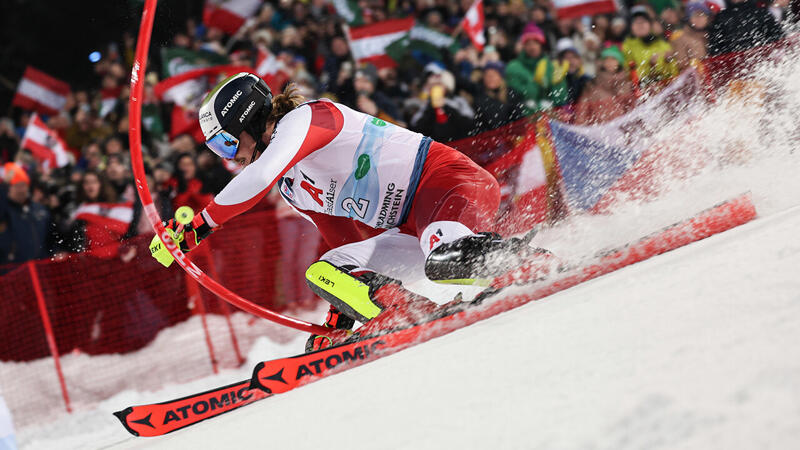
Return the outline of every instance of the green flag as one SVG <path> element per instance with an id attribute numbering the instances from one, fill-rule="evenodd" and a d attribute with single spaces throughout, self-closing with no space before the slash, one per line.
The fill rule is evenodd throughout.
<path id="1" fill-rule="evenodd" d="M 225 64 L 228 62 L 226 57 L 213 52 L 205 51 L 194 51 L 181 48 L 162 48 L 161 52 L 162 60 L 162 73 L 164 79 L 174 76 L 187 71 L 199 68 Z"/>
<path id="2" fill-rule="evenodd" d="M 459 47 L 458 42 L 451 36 L 421 25 L 416 24 L 406 35 L 390 44 L 386 49 L 386 53 L 393 59 L 398 62 L 409 54 L 422 54 L 434 60 L 441 61 L 443 58 L 443 51 L 455 52 Z"/>
<path id="3" fill-rule="evenodd" d="M 336 12 L 348 25 L 355 26 L 359 26 L 364 24 L 362 11 L 358 4 L 358 0 L 331 0 Z"/>
<path id="4" fill-rule="evenodd" d="M 148 130 L 154 138 L 160 139 L 164 137 L 165 133 L 163 122 L 162 122 L 158 105 L 153 103 L 147 103 L 142 106 L 142 121 L 144 128 Z"/>

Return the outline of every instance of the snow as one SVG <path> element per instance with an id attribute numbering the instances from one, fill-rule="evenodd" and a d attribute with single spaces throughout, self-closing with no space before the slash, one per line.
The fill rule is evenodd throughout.
<path id="1" fill-rule="evenodd" d="M 25 449 L 142 448 L 364 448 L 475 448 L 622 449 L 793 448 L 800 440 L 800 253 L 800 151 L 796 110 L 800 107 L 800 58 L 790 58 L 786 65 L 766 67 L 756 74 L 771 98 L 778 94 L 779 102 L 730 95 L 707 108 L 690 128 L 662 130 L 680 137 L 685 146 L 702 145 L 714 161 L 691 180 L 662 179 L 668 191 L 653 203 L 625 201 L 607 215 L 574 217 L 554 229 L 542 231 L 534 242 L 568 259 L 627 242 L 745 191 L 750 191 L 760 217 L 749 224 L 624 269 L 391 356 L 159 438 L 132 438 L 110 413 L 130 405 L 170 399 L 247 378 L 255 361 L 297 353 L 306 337 L 290 332 L 278 339 L 256 338 L 263 330 L 255 329 L 248 339 L 255 344 L 243 368 L 179 385 L 177 380 L 157 392 L 146 392 L 147 378 L 193 351 L 206 355 L 203 347 L 175 354 L 164 351 L 169 340 L 202 341 L 201 336 L 185 337 L 190 328 L 177 328 L 135 355 L 94 358 L 66 356 L 65 370 L 107 367 L 126 374 L 132 357 L 142 369 L 130 378 L 142 377 L 132 389 L 123 391 L 71 415 L 17 417 L 19 443 Z M 32 417 L 48 421 L 38 426 L 28 425 Z M 509 295 L 526 290 L 519 287 L 508 290 Z"/>
<path id="2" fill-rule="evenodd" d="M 24 363 L 0 363 L 0 379 L 17 386 L 16 390 L 3 389 L 3 396 L 15 413 L 13 418 L 21 448 L 86 448 L 87 442 L 100 442 L 108 435 L 115 436 L 111 429 L 121 426 L 111 413 L 128 405 L 156 402 L 201 391 L 249 377 L 255 364 L 260 361 L 292 354 L 303 348 L 306 336 L 260 319 L 253 321 L 250 315 L 238 312 L 231 315 L 240 347 L 251 349 L 244 364 L 238 370 L 229 339 L 227 324 L 222 316 L 207 315 L 209 331 L 213 339 L 220 370 L 219 374 L 213 375 L 200 317 L 196 316 L 173 327 L 163 330 L 145 349 L 122 355 L 91 356 L 83 354 L 66 354 L 61 360 L 75 412 L 69 415 L 64 412 L 63 402 L 51 358 Z M 298 312 L 299 317 L 313 321 L 324 315 L 327 306 L 320 304 L 316 310 Z M 158 390 L 148 392 L 155 386 L 164 386 Z"/>
<path id="3" fill-rule="evenodd" d="M 795 230 L 800 229 L 800 207 L 792 209 L 620 271 L 400 353 L 161 438 L 125 440 L 118 448 L 241 447 L 267 444 L 272 448 L 322 448 L 336 441 L 349 448 L 635 448 L 788 448 L 800 439 L 800 307 L 800 279 L 796 275 L 800 252 Z"/>

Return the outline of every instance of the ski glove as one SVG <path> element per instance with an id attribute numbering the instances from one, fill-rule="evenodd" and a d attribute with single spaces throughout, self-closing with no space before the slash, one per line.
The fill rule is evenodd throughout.
<path id="1" fill-rule="evenodd" d="M 174 219 L 163 222 L 164 227 L 175 243 L 179 246 L 180 250 L 186 253 L 197 247 L 203 239 L 207 237 L 214 231 L 203 218 L 202 213 L 195 215 L 192 221 L 185 225 L 179 223 Z M 174 260 L 172 256 L 164 246 L 158 236 L 154 236 L 150 246 L 151 255 L 166 267 L 170 266 Z"/>

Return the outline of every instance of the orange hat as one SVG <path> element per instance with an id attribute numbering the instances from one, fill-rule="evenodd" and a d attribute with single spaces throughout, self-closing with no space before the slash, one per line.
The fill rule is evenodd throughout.
<path id="1" fill-rule="evenodd" d="M 13 185 L 14 184 L 22 182 L 29 185 L 30 183 L 30 179 L 28 175 L 23 168 L 15 163 L 11 162 L 7 162 L 3 167 L 4 169 L 5 179 L 9 179 L 9 184 Z"/>

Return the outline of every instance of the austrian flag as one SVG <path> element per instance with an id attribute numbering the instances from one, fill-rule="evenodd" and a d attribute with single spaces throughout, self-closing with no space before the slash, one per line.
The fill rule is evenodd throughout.
<path id="1" fill-rule="evenodd" d="M 281 92 L 281 88 L 290 78 L 287 72 L 286 65 L 267 49 L 265 47 L 259 46 L 257 50 L 257 55 L 255 73 L 264 80 L 273 92 Z"/>
<path id="2" fill-rule="evenodd" d="M 386 48 L 392 43 L 404 37 L 414 25 L 414 17 L 409 18 L 387 20 L 363 26 L 346 28 L 346 32 L 353 57 L 358 63 L 371 63 L 379 68 L 386 67 L 393 67 L 397 64 L 386 52 Z"/>
<path id="3" fill-rule="evenodd" d="M 484 33 L 484 14 L 482 0 L 476 0 L 467 11 L 462 23 L 463 28 L 469 37 L 472 43 L 478 51 L 482 51 L 486 41 Z"/>
<path id="4" fill-rule="evenodd" d="M 69 155 L 65 144 L 55 131 L 48 127 L 36 113 L 30 119 L 20 146 L 31 151 L 35 159 L 39 161 L 44 167 L 51 168 L 63 167 L 69 163 Z"/>
<path id="5" fill-rule="evenodd" d="M 554 4 L 556 8 L 558 19 L 565 19 L 609 13 L 613 13 L 618 10 L 615 0 L 554 0 Z"/>
<path id="6" fill-rule="evenodd" d="M 121 234 L 125 233 L 133 218 L 133 208 L 131 203 L 82 203 L 73 214 L 74 219 L 97 223 L 108 229 Z"/>
<path id="7" fill-rule="evenodd" d="M 57 114 L 65 105 L 67 96 L 70 92 L 70 88 L 68 84 L 28 65 L 18 85 L 16 94 L 13 99 L 12 104 L 21 108 L 38 112 L 42 114 L 51 115 Z"/>
<path id="8" fill-rule="evenodd" d="M 228 34 L 235 34 L 246 21 L 246 19 L 255 15 L 262 4 L 262 0 L 206 0 L 203 12 L 203 21 L 206 26 L 219 28 L 224 32 Z"/>

